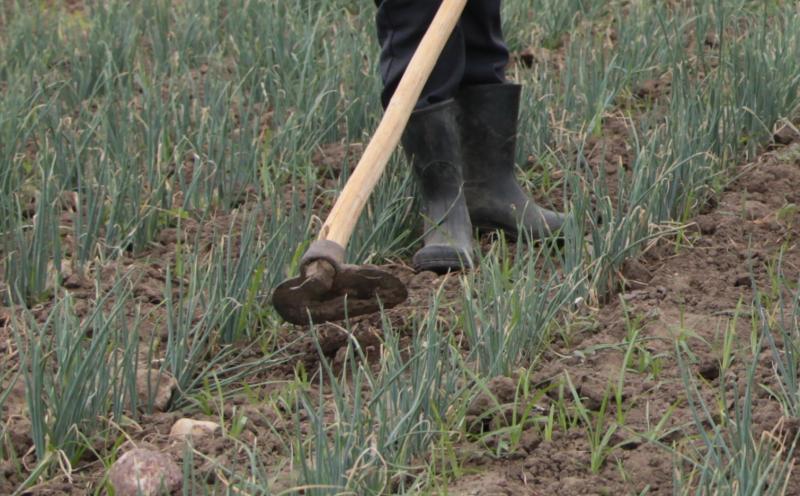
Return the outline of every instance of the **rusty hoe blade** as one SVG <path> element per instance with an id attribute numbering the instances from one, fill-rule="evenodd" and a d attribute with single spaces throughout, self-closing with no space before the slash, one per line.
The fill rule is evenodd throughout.
<path id="1" fill-rule="evenodd" d="M 283 282 L 274 291 L 272 301 L 273 306 L 286 321 L 299 325 L 340 320 L 351 317 L 377 312 L 382 308 L 391 308 L 403 302 L 407 297 L 407 290 L 404 284 L 395 276 L 377 267 L 368 265 L 359 266 L 342 264 L 344 249 L 337 244 L 329 241 L 315 241 L 301 260 L 301 276 Z"/>

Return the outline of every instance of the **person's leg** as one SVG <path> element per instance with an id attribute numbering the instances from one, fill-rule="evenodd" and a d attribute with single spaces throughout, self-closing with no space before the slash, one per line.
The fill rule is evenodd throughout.
<path id="1" fill-rule="evenodd" d="M 501 0 L 470 0 L 467 4 L 460 23 L 465 49 L 465 67 L 460 86 L 484 85 L 489 84 L 501 84 L 506 82 L 505 71 L 509 61 L 509 52 L 503 38 L 501 19 Z"/>
<path id="2" fill-rule="evenodd" d="M 464 40 L 460 28 L 456 28 L 440 57 L 404 132 L 402 144 L 413 170 L 425 223 L 424 246 L 412 257 L 415 270 L 429 270 L 441 273 L 473 266 L 472 228 L 463 192 L 463 163 L 457 115 L 458 107 L 453 98 L 459 90 L 464 70 Z M 388 104 L 420 42 L 440 6 L 439 0 L 377 0 L 378 10 L 376 18 L 381 49 L 380 70 L 384 85 L 382 100 L 384 107 Z"/>
<path id="3" fill-rule="evenodd" d="M 473 267 L 473 233 L 464 193 L 463 160 L 457 115 L 458 106 L 452 99 L 414 111 L 402 138 L 403 147 L 412 165 L 419 195 L 421 212 L 425 221 L 424 246 L 416 252 L 412 260 L 414 268 L 419 271 L 429 270 L 439 273 Z"/>
<path id="4" fill-rule="evenodd" d="M 378 7 L 376 18 L 378 38 L 381 47 L 380 62 L 380 72 L 384 86 L 381 96 L 384 107 L 388 104 L 420 42 L 441 4 L 441 0 L 375 0 Z M 444 49 L 424 89 L 418 104 L 417 109 L 448 100 L 454 97 L 460 86 L 464 72 L 464 41 L 461 29 L 457 27 Z"/>
<path id="5" fill-rule="evenodd" d="M 514 238 L 518 237 L 520 227 L 526 235 L 535 239 L 545 237 L 558 230 L 563 223 L 563 215 L 537 206 L 529 195 L 519 185 L 515 176 L 516 139 L 521 86 L 506 82 L 504 71 L 510 57 L 502 36 L 500 0 L 469 1 L 461 23 L 465 43 L 466 65 L 461 89 L 456 98 L 459 108 L 462 149 L 464 164 L 465 195 L 472 224 L 480 230 L 501 229 Z"/>

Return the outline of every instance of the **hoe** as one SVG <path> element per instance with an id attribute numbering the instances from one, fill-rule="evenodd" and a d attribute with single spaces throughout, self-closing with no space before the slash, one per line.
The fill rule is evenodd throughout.
<path id="1" fill-rule="evenodd" d="M 375 266 L 363 266 L 344 264 L 345 250 L 360 214 L 398 144 L 405 127 L 428 79 L 444 47 L 460 18 L 467 0 L 444 0 L 420 44 L 391 100 L 377 129 L 350 178 L 337 199 L 316 240 L 309 247 L 300 261 L 300 276 L 281 283 L 274 291 L 272 301 L 274 307 L 284 319 L 294 324 L 321 323 L 377 312 L 382 308 L 391 308 L 405 301 L 408 295 L 406 287 L 397 277 Z"/>

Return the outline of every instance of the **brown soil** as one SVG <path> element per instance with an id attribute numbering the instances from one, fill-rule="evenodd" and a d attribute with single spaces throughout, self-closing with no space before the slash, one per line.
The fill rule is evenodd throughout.
<path id="1" fill-rule="evenodd" d="M 797 219 L 787 218 L 781 210 L 800 199 L 796 186 L 800 180 L 800 139 L 772 151 L 741 169 L 741 176 L 726 189 L 713 210 L 697 217 L 689 227 L 691 243 L 662 242 L 643 255 L 636 265 L 650 275 L 648 282 L 622 294 L 595 314 L 600 326 L 570 336 L 570 343 L 558 342 L 535 367 L 538 384 L 562 384 L 567 373 L 589 409 L 598 409 L 607 388 L 618 380 L 625 351 L 626 314 L 640 317 L 647 350 L 664 361 L 658 379 L 628 372 L 624 388 L 625 430 L 615 434 L 611 444 L 619 444 L 597 475 L 589 471 L 591 452 L 585 428 L 574 428 L 532 448 L 508 455 L 511 459 L 492 460 L 469 467 L 479 472 L 456 482 L 451 488 L 451 494 L 487 495 L 590 494 L 639 494 L 649 485 L 649 494 L 672 494 L 673 463 L 668 450 L 640 439 L 686 392 L 675 355 L 675 340 L 682 329 L 691 331 L 692 370 L 703 385 L 702 396 L 711 403 L 720 380 L 720 330 L 731 322 L 739 304 L 752 302 L 753 286 L 768 292 L 772 283 L 768 269 L 783 248 L 782 264 L 784 276 L 790 282 L 800 277 L 800 251 L 797 246 Z M 756 439 L 763 432 L 771 432 L 782 418 L 780 404 L 757 385 L 777 386 L 770 351 L 763 343 L 756 378 L 756 401 L 753 406 Z M 695 431 L 687 403 L 680 400 L 658 439 L 668 447 L 685 444 Z M 740 361 L 728 371 L 726 382 L 743 388 L 747 356 L 743 348 Z M 747 315 L 741 315 L 736 330 L 739 344 L 749 342 L 752 327 Z M 794 474 L 787 495 L 800 494 L 800 477 Z M 782 419 L 783 423 L 795 424 L 797 419 Z M 610 415 L 617 413 L 611 405 Z"/>
<path id="2" fill-rule="evenodd" d="M 614 435 L 611 443 L 617 446 L 597 473 L 590 473 L 588 432 L 579 426 L 545 440 L 537 428 L 526 430 L 518 444 L 498 455 L 492 448 L 500 440 L 492 437 L 462 445 L 465 476 L 452 483 L 450 494 L 490 495 L 573 494 L 637 494 L 649 485 L 650 494 L 671 494 L 673 462 L 666 448 L 641 441 L 647 430 L 674 406 L 674 411 L 656 437 L 663 445 L 681 447 L 695 431 L 686 403 L 684 387 L 674 353 L 674 341 L 680 329 L 691 330 L 692 370 L 705 381 L 701 395 L 710 402 L 720 381 L 718 345 L 721 331 L 731 320 L 740 302 L 748 303 L 752 296 L 751 284 L 769 290 L 771 281 L 768 267 L 783 248 L 782 265 L 786 279 L 794 282 L 800 275 L 800 251 L 796 248 L 797 220 L 785 206 L 800 203 L 795 185 L 800 183 L 800 140 L 787 133 L 783 140 L 756 161 L 741 168 L 741 175 L 717 200 L 716 207 L 693 220 L 682 243 L 663 240 L 625 268 L 626 276 L 634 282 L 617 299 L 589 315 L 598 324 L 570 334 L 567 342 L 557 341 L 535 366 L 534 381 L 541 386 L 564 384 L 567 373 L 588 409 L 598 409 L 608 385 L 616 383 L 625 351 L 626 315 L 640 317 L 646 351 L 663 361 L 658 378 L 629 371 L 624 385 L 625 427 Z M 175 251 L 176 231 L 164 230 L 151 252 L 135 257 L 126 257 L 109 267 L 98 268 L 111 280 L 116 270 L 134 271 L 140 276 L 134 293 L 144 312 L 152 312 L 150 332 L 160 332 L 157 326 L 167 265 Z M 238 442 L 257 443 L 260 452 L 280 466 L 289 454 L 278 435 L 307 429 L 300 415 L 300 425 L 293 424 L 292 413 L 277 405 L 254 407 L 243 399 L 231 401 L 221 413 L 228 422 L 241 412 L 250 419 Z M 408 284 L 411 294 L 407 303 L 389 312 L 395 331 L 407 333 L 411 315 L 424 312 L 431 293 L 441 288 L 448 297 L 447 312 L 458 304 L 461 285 L 456 277 L 438 277 L 431 273 L 414 274 L 407 266 L 387 266 Z M 130 440 L 122 448 L 153 446 L 171 454 L 179 461 L 184 455 L 184 446 L 168 439 L 169 429 L 182 412 L 147 414 L 127 434 Z M 3 417 L 10 444 L 24 465 L 32 463 L 30 434 L 24 407 L 24 387 L 18 385 L 7 402 Z M 72 485 L 67 486 L 67 476 L 58 477 L 34 491 L 41 494 L 66 494 L 78 487 L 96 487 L 105 473 L 102 463 L 91 456 L 72 473 Z M 239 443 L 228 438 L 213 437 L 197 442 L 195 451 L 229 466 L 248 463 Z M 373 315 L 355 320 L 351 330 L 369 355 L 380 348 L 382 324 Z M 782 416 L 779 404 L 760 388 L 754 410 L 757 429 L 770 432 Z M 336 362 L 349 337 L 333 323 L 318 329 L 323 353 Z M 10 327 L 13 309 L 3 308 L 0 320 L 0 350 L 5 360 L 14 359 L 15 346 Z M 67 274 L 64 286 L 87 305 L 94 294 L 93 279 Z M 312 371 L 320 360 L 311 336 L 307 336 L 290 349 Z M 503 419 L 481 419 L 480 397 L 470 412 L 468 429 L 473 433 L 503 425 Z M 21 482 L 19 468 L 9 462 L 0 467 L 0 493 L 8 493 Z M 211 238 L 214 228 L 237 221 L 222 217 L 203 226 L 190 223 L 185 226 L 190 237 Z M 769 350 L 759 354 L 758 384 L 776 385 Z M 195 465 L 209 482 L 222 475 L 209 460 L 197 455 Z M 275 383 L 292 378 L 297 362 L 270 370 L 267 377 Z M 489 385 L 500 401 L 513 402 L 509 381 L 497 380 Z M 745 354 L 724 377 L 729 382 L 743 379 Z M 750 321 L 742 315 L 736 330 L 742 344 L 749 341 Z M 800 494 L 800 479 L 794 478 L 788 494 Z M 49 308 L 45 303 L 33 311 L 42 320 Z M 553 399 L 545 397 L 536 407 L 546 412 Z M 97 447 L 110 447 L 116 436 L 109 434 Z M 289 486 L 291 473 L 286 468 L 279 479 Z M 285 341 L 292 342 L 297 330 L 286 329 Z M 201 420 L 206 417 L 188 410 L 185 414 Z M 783 419 L 793 425 L 797 419 Z M 611 405 L 610 418 L 616 413 Z"/>
<path id="3" fill-rule="evenodd" d="M 488 436 L 476 441 L 481 432 L 504 425 L 502 414 L 486 419 L 481 416 L 492 404 L 478 397 L 470 406 L 467 429 L 476 436 L 460 444 L 464 474 L 449 486 L 449 495 L 639 494 L 648 485 L 651 494 L 672 494 L 673 465 L 669 450 L 641 439 L 674 406 L 674 410 L 655 438 L 667 447 L 684 447 L 695 433 L 675 352 L 675 339 L 682 330 L 690 330 L 691 368 L 702 385 L 701 396 L 712 402 L 721 380 L 741 383 L 747 365 L 745 350 L 722 378 L 719 357 L 720 330 L 731 322 L 741 301 L 746 305 L 752 300 L 752 286 L 769 290 L 772 279 L 768 268 L 783 249 L 782 266 L 786 280 L 795 281 L 800 277 L 800 252 L 796 245 L 799 217 L 784 207 L 800 204 L 800 140 L 791 125 L 776 132 L 774 148 L 741 169 L 741 175 L 717 198 L 715 206 L 693 220 L 683 240 L 662 240 L 637 260 L 626 262 L 623 275 L 630 281 L 616 299 L 582 318 L 595 324 L 578 327 L 565 340 L 556 341 L 534 366 L 534 383 L 554 391 L 569 378 L 590 410 L 599 409 L 607 388 L 619 379 L 630 315 L 641 321 L 641 339 L 647 352 L 662 361 L 658 377 L 628 372 L 624 386 L 625 428 L 614 434 L 611 444 L 617 446 L 596 474 L 591 472 L 587 429 L 579 427 L 557 432 L 547 441 L 537 427 L 528 428 L 510 450 L 496 450 L 502 436 Z M 196 441 L 194 465 L 207 482 L 224 482 L 224 475 L 215 464 L 245 467 L 249 462 L 241 443 L 257 449 L 273 467 L 281 467 L 275 490 L 292 485 L 288 449 L 280 438 L 308 432 L 301 411 L 296 425 L 289 407 L 269 400 L 254 406 L 244 398 L 236 398 L 212 415 L 200 415 L 194 410 L 143 415 L 125 433 L 128 440 L 118 449 L 150 446 L 168 453 L 179 462 L 185 456 L 186 447 L 168 438 L 170 428 L 181 416 L 229 422 L 240 414 L 249 419 L 238 441 L 217 436 Z M 86 314 L 95 295 L 94 272 L 100 272 L 107 290 L 117 271 L 136 274 L 135 302 L 148 317 L 142 332 L 163 335 L 162 317 L 166 267 L 173 265 L 179 231 L 165 228 L 147 253 L 126 256 L 104 267 L 91 267 L 85 278 L 63 267 L 64 285 L 78 301 L 78 316 Z M 0 462 L 0 494 L 10 494 L 22 481 L 22 476 L 34 466 L 22 384 L 17 384 L 0 415 L 0 440 L 5 433 L 18 461 Z M 456 309 L 462 287 L 457 277 L 439 277 L 431 273 L 416 274 L 402 263 L 387 267 L 409 286 L 410 300 L 388 313 L 394 330 L 407 335 L 413 315 L 423 314 L 432 293 L 441 289 L 446 298 L 444 313 Z M 584 152 L 595 173 L 602 169 L 609 177 L 610 194 L 615 197 L 616 174 L 625 173 L 632 160 L 629 124 L 621 115 L 609 115 L 599 136 L 589 138 Z M 259 394 L 266 398 L 291 379 L 300 363 L 313 374 L 320 360 L 313 336 L 296 337 L 304 328 L 285 328 L 279 338 L 296 360 L 268 371 L 262 378 L 278 385 L 265 387 Z M 75 494 L 97 489 L 105 474 L 104 464 L 90 455 L 71 474 L 57 477 L 31 492 L 37 494 Z M 319 189 L 333 189 L 344 162 L 352 166 L 362 146 L 332 145 L 317 152 L 314 161 L 323 171 Z M 781 419 L 796 430 L 797 419 L 782 419 L 780 405 L 760 387 L 754 411 L 757 431 L 771 431 Z M 375 315 L 355 319 L 350 329 L 368 355 L 380 349 L 383 325 Z M 322 353 L 337 364 L 350 336 L 339 326 L 330 323 L 317 329 Z M 211 243 L 214 230 L 225 230 L 242 217 L 223 215 L 205 224 L 187 221 L 181 238 Z M 17 350 L 11 329 L 13 309 L 0 307 L 0 368 L 16 359 Z M 641 83 L 632 96 L 643 101 L 657 100 L 670 92 L 670 83 L 667 77 Z M 516 60 L 525 65 L 547 62 L 557 64 L 564 53 L 542 49 L 519 54 Z M 758 357 L 757 382 L 773 387 L 776 381 L 769 350 L 764 347 Z M 513 380 L 497 379 L 488 384 L 495 397 L 513 410 Z M 742 314 L 735 329 L 741 343 L 749 343 L 751 322 Z M 111 450 L 120 433 L 111 430 L 97 439 L 97 450 Z M 43 322 L 52 307 L 48 302 L 33 308 L 34 315 Z M 795 474 L 787 494 L 800 496 L 800 477 Z M 554 398 L 546 396 L 534 407 L 546 413 Z M 72 220 L 66 214 L 62 220 L 66 227 Z M 557 208 L 561 194 L 553 194 Z M 611 404 L 609 418 L 617 413 Z"/>

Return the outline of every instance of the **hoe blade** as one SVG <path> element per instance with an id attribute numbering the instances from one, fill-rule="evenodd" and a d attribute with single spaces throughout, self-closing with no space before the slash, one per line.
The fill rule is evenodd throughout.
<path id="1" fill-rule="evenodd" d="M 405 285 L 395 276 L 375 266 L 340 265 L 330 285 L 323 277 L 297 277 L 281 283 L 274 291 L 272 302 L 277 311 L 286 321 L 300 325 L 340 320 L 376 312 L 382 308 L 389 309 L 405 301 L 408 295 Z"/>

